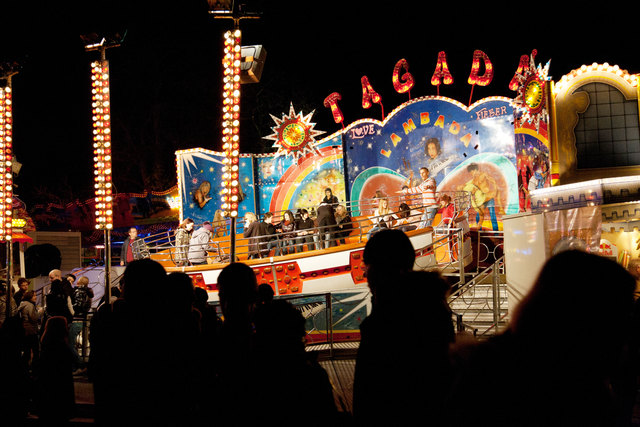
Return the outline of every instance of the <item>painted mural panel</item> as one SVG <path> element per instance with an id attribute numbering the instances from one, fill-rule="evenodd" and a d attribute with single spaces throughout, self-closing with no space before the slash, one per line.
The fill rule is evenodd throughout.
<path id="1" fill-rule="evenodd" d="M 537 132 L 532 126 L 522 125 L 515 128 L 515 145 L 517 156 L 517 166 L 519 193 L 520 211 L 531 211 L 531 205 L 530 192 L 536 189 L 545 188 L 551 186 L 551 181 L 550 152 L 546 126 L 542 126 Z"/>
<path id="2" fill-rule="evenodd" d="M 329 138 L 317 146 L 319 154 L 310 154 L 298 160 L 289 157 L 272 155 L 256 157 L 256 179 L 260 213 L 290 210 L 294 211 L 300 208 L 315 209 L 321 202 L 326 188 L 330 188 L 340 201 L 346 201 L 343 155 L 341 138 L 339 134 L 333 138 Z"/>
<path id="3" fill-rule="evenodd" d="M 419 185 L 419 169 L 424 166 L 430 169 L 431 176 L 436 179 L 438 191 L 455 191 L 466 190 L 474 193 L 475 204 L 470 213 L 470 221 L 477 220 L 476 225 L 498 229 L 501 215 L 518 212 L 519 208 L 513 121 L 513 111 L 508 98 L 493 98 L 479 101 L 469 108 L 451 99 L 440 97 L 425 97 L 404 104 L 389 115 L 385 121 L 365 120 L 353 124 L 345 131 L 345 145 L 350 198 L 353 203 L 352 214 L 357 215 L 370 215 L 371 206 L 364 206 L 364 200 L 373 198 L 378 191 L 388 196 L 396 196 L 403 185 Z"/>
<path id="4" fill-rule="evenodd" d="M 181 219 L 190 218 L 197 224 L 207 221 L 213 221 L 216 211 L 220 209 L 221 202 L 220 197 L 220 183 L 222 179 L 222 170 L 224 155 L 221 153 L 200 149 L 177 152 L 179 190 L 182 206 Z M 252 158 L 248 156 L 241 156 L 239 165 L 240 185 L 242 193 L 238 211 L 239 218 L 247 212 L 255 212 L 255 190 Z"/>

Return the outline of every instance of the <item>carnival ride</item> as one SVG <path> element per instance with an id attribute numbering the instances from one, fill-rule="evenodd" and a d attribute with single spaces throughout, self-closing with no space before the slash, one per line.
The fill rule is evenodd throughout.
<path id="1" fill-rule="evenodd" d="M 371 309 L 370 294 L 363 268 L 362 255 L 376 216 L 359 215 L 352 218 L 353 229 L 344 239 L 334 238 L 332 226 L 314 228 L 314 242 L 298 241 L 289 247 L 293 253 L 277 255 L 274 248 L 260 258 L 249 259 L 251 239 L 244 237 L 241 227 L 236 234 L 236 260 L 247 264 L 255 271 L 258 284 L 268 284 L 277 298 L 295 299 L 297 305 L 305 316 L 313 322 L 309 336 L 318 341 L 329 341 L 328 330 L 332 330 L 330 339 L 338 341 L 357 338 L 359 321 L 367 315 Z M 456 278 L 453 282 L 458 286 L 465 281 L 465 271 L 473 262 L 470 233 L 467 217 L 470 204 L 469 193 L 461 192 L 450 193 L 454 210 L 453 218 L 443 218 L 439 212 L 430 226 L 420 228 L 423 206 L 413 206 L 408 216 L 397 210 L 392 214 L 398 219 L 388 226 L 405 230 L 416 251 L 415 270 L 436 270 Z M 163 265 L 168 273 L 181 272 L 188 274 L 193 280 L 194 285 L 207 290 L 210 304 L 218 303 L 217 278 L 224 267 L 229 264 L 230 235 L 227 225 L 224 235 L 211 238 L 206 264 L 181 266 L 176 253 L 184 248 L 176 245 L 174 230 L 146 237 L 145 241 L 151 252 L 151 258 Z M 358 202 L 346 204 L 349 211 L 367 212 L 365 205 L 375 205 L 375 200 L 363 200 Z M 275 223 L 279 222 L 283 212 L 274 212 Z M 392 205 L 399 205 L 400 199 L 391 197 Z M 324 232 L 328 238 L 326 242 L 320 237 Z M 310 245 L 310 250 L 302 250 L 303 245 Z M 260 237 L 277 239 L 278 235 Z M 331 240 L 335 241 L 335 246 L 328 246 Z"/>

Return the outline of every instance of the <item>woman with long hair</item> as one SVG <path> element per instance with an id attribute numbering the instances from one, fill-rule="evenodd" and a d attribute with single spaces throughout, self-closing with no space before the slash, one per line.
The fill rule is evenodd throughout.
<path id="1" fill-rule="evenodd" d="M 351 232 L 353 228 L 352 219 L 348 213 L 344 205 L 338 205 L 335 210 L 336 226 L 336 230 L 335 238 L 340 240 L 340 244 L 345 244 L 346 240 L 345 239 Z"/>
<path id="2" fill-rule="evenodd" d="M 295 222 L 293 213 L 289 210 L 288 210 L 283 213 L 282 220 L 276 228 L 281 234 L 282 244 L 280 248 L 280 254 L 284 255 L 286 250 L 286 254 L 295 253 L 295 241 L 296 237 L 295 228 Z"/>
<path id="3" fill-rule="evenodd" d="M 193 231 L 194 222 L 191 218 L 187 218 L 177 227 L 175 234 L 175 262 L 176 266 L 185 266 L 189 264 L 188 258 L 189 244 L 190 238 Z"/>
<path id="4" fill-rule="evenodd" d="M 368 239 L 374 234 L 382 229 L 387 228 L 392 228 L 394 221 L 398 219 L 392 212 L 389 206 L 389 200 L 385 197 L 379 199 L 378 208 L 374 212 L 373 216 L 369 217 L 372 221 L 373 225 L 372 229 L 368 232 L 367 239 Z"/>
<path id="5" fill-rule="evenodd" d="M 244 217 L 245 221 L 244 227 L 243 236 L 248 239 L 248 259 L 256 258 L 260 257 L 259 247 L 259 243 L 260 231 L 259 223 L 255 214 L 251 212 L 247 212 Z"/>
<path id="6" fill-rule="evenodd" d="M 36 306 L 37 294 L 32 290 L 27 290 L 24 294 L 18 310 L 22 320 L 25 333 L 23 351 L 23 360 L 27 369 L 37 362 L 39 356 L 39 325 L 42 314 L 42 309 Z"/>

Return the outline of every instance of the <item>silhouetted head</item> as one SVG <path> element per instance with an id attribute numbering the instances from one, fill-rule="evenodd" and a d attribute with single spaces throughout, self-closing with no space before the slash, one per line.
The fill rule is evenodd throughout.
<path id="1" fill-rule="evenodd" d="M 63 283 L 61 279 L 56 279 L 51 282 L 50 292 L 54 294 L 61 294 L 64 292 Z"/>
<path id="2" fill-rule="evenodd" d="M 247 320 L 252 312 L 257 300 L 257 282 L 253 269 L 245 264 L 237 262 L 228 265 L 223 269 L 218 277 L 218 282 L 219 296 L 221 308 L 226 321 L 235 319 L 240 320 Z"/>
<path id="3" fill-rule="evenodd" d="M 397 229 L 382 229 L 370 238 L 365 247 L 363 255 L 363 259 L 366 269 L 366 274 L 369 286 L 375 298 L 378 287 L 388 284 L 391 279 L 399 274 L 413 270 L 415 259 L 415 250 L 410 240 L 405 233 Z"/>
<path id="4" fill-rule="evenodd" d="M 628 337 L 633 312 L 635 280 L 624 268 L 615 262 L 600 256 L 576 250 L 569 250 L 555 255 L 546 262 L 532 288 L 515 310 L 510 327 L 514 334 L 538 345 L 542 342 L 555 346 L 552 351 L 580 352 L 582 358 L 587 357 L 591 360 L 609 358 L 620 348 Z"/>
<path id="5" fill-rule="evenodd" d="M 190 311 L 195 298 L 194 288 L 192 280 L 188 274 L 180 272 L 172 272 L 167 276 L 168 284 L 168 290 L 171 296 L 169 299 L 171 302 L 172 306 L 176 306 L 180 309 L 182 313 Z"/>
<path id="6" fill-rule="evenodd" d="M 44 347 L 49 343 L 58 342 L 68 342 L 67 319 L 62 316 L 54 316 L 49 318 L 45 324 L 45 328 L 41 338 L 41 341 Z"/>
<path id="7" fill-rule="evenodd" d="M 208 303 L 208 294 L 207 292 L 204 288 L 197 286 L 195 287 L 194 288 L 194 304 L 198 306 L 203 306 Z"/>
<path id="8" fill-rule="evenodd" d="M 411 242 L 403 231 L 395 229 L 383 229 L 372 236 L 366 244 L 363 255 L 363 261 L 368 267 L 370 271 L 372 267 L 380 266 L 386 270 L 399 271 L 412 270 L 415 259 L 415 251 Z"/>
<path id="9" fill-rule="evenodd" d="M 284 300 L 274 300 L 270 305 L 267 312 L 261 317 L 259 322 L 256 322 L 256 335 L 262 348 L 269 349 L 268 353 L 272 358 L 278 354 L 284 355 L 304 352 L 304 343 L 303 339 L 306 334 L 304 316 L 292 304 Z"/>
<path id="10" fill-rule="evenodd" d="M 270 284 L 264 283 L 263 283 L 258 286 L 258 301 L 262 303 L 269 302 L 273 300 L 274 295 L 274 291 Z"/>
<path id="11" fill-rule="evenodd" d="M 122 281 L 123 285 L 122 294 L 123 299 L 129 303 L 142 305 L 146 306 L 150 302 L 164 294 L 167 275 L 163 266 L 154 260 L 148 259 L 135 260 L 128 264 L 123 275 Z"/>

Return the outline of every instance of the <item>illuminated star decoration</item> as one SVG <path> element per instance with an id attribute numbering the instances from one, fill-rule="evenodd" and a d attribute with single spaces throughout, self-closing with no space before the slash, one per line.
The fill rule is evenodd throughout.
<path id="1" fill-rule="evenodd" d="M 530 56 L 529 68 L 524 69 L 522 73 L 516 76 L 519 85 L 517 90 L 518 94 L 513 103 L 514 108 L 520 113 L 523 120 L 534 124 L 537 132 L 539 132 L 540 122 L 548 123 L 548 112 L 546 106 L 546 83 L 550 64 L 548 61 L 543 68 L 541 65 L 535 66 L 534 58 L 537 52 L 535 49 Z"/>
<path id="2" fill-rule="evenodd" d="M 298 160 L 308 153 L 315 153 L 320 154 L 316 147 L 317 143 L 315 137 L 325 133 L 324 131 L 314 130 L 315 123 L 310 122 L 314 112 L 313 111 L 305 116 L 300 112 L 296 113 L 292 104 L 288 115 L 283 114 L 281 119 L 271 115 L 276 125 L 271 128 L 274 133 L 263 138 L 275 141 L 273 147 L 277 148 L 276 157 L 284 155 L 289 156 L 296 160 Z"/>

